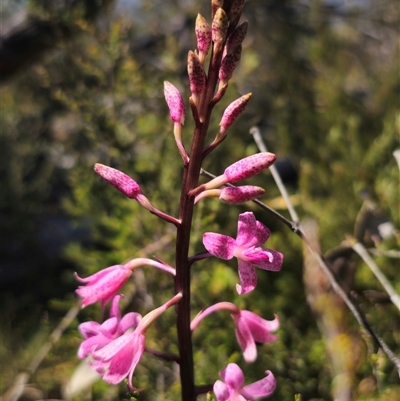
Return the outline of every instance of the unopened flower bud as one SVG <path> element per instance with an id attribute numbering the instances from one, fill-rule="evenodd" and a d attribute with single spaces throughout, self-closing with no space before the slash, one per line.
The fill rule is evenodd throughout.
<path id="1" fill-rule="evenodd" d="M 189 51 L 188 56 L 188 73 L 191 93 L 194 101 L 198 106 L 199 96 L 204 93 L 206 85 L 206 78 L 204 70 L 198 57 L 196 53 Z"/>
<path id="2" fill-rule="evenodd" d="M 244 180 L 258 174 L 265 169 L 271 166 L 276 161 L 276 155 L 268 152 L 262 152 L 242 159 L 233 164 L 226 169 L 222 175 L 216 177 L 205 184 L 203 184 L 189 192 L 189 196 L 195 196 L 204 191 L 219 188 L 228 183 L 233 183 Z"/>
<path id="3" fill-rule="evenodd" d="M 233 53 L 238 46 L 242 45 L 243 42 L 247 33 L 248 26 L 248 22 L 244 21 L 243 23 L 236 27 L 236 29 L 229 35 L 227 40 L 226 43 L 224 51 L 224 55 Z"/>
<path id="4" fill-rule="evenodd" d="M 252 95 L 251 93 L 244 95 L 239 98 L 230 104 L 225 110 L 220 123 L 220 134 L 224 134 L 226 131 L 233 123 L 237 118 L 244 110 L 248 103 Z"/>
<path id="5" fill-rule="evenodd" d="M 142 193 L 139 185 L 130 177 L 124 173 L 116 169 L 98 163 L 94 165 L 94 169 L 102 178 L 113 186 L 118 190 L 131 199 L 135 199 Z"/>
<path id="6" fill-rule="evenodd" d="M 237 187 L 227 187 L 222 189 L 219 199 L 227 203 L 234 203 L 234 204 L 247 202 L 248 201 L 253 200 L 263 195 L 266 192 L 263 188 L 255 186 L 241 186 Z"/>
<path id="7" fill-rule="evenodd" d="M 226 177 L 227 181 L 232 183 L 243 180 L 258 174 L 262 171 L 270 166 L 275 162 L 276 158 L 275 154 L 267 152 L 263 152 L 249 156 L 238 161 L 227 168 L 224 172 L 224 176 Z"/>
<path id="8" fill-rule="evenodd" d="M 176 123 L 184 124 L 185 116 L 185 107 L 183 99 L 178 89 L 173 85 L 166 80 L 164 83 L 164 94 L 167 104 L 169 108 L 170 114 L 171 119 Z"/>
<path id="9" fill-rule="evenodd" d="M 199 57 L 201 62 L 204 62 L 204 58 L 208 53 L 211 43 L 211 28 L 207 22 L 204 17 L 199 14 L 196 19 L 196 24 L 195 29 L 197 41 L 197 47 L 199 51 Z"/>
<path id="10" fill-rule="evenodd" d="M 213 19 L 212 24 L 212 40 L 216 45 L 220 44 L 224 42 L 226 38 L 229 25 L 229 21 L 227 16 L 225 12 L 222 8 L 219 8 L 216 12 Z"/>
<path id="11" fill-rule="evenodd" d="M 236 26 L 239 20 L 243 10 L 244 6 L 245 0 L 233 0 L 230 8 L 229 17 L 229 22 L 231 27 L 232 27 Z"/>
<path id="12" fill-rule="evenodd" d="M 219 72 L 219 88 L 227 84 L 231 78 L 235 69 L 239 63 L 241 57 L 242 47 L 241 45 L 237 46 L 233 52 L 228 54 L 223 58 Z"/>
<path id="13" fill-rule="evenodd" d="M 214 18 L 215 14 L 219 8 L 222 8 L 224 3 L 224 0 L 212 0 L 211 4 L 212 14 L 212 18 Z"/>

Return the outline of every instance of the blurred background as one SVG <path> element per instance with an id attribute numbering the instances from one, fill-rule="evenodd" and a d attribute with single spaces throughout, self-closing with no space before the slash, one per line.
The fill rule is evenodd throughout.
<path id="1" fill-rule="evenodd" d="M 174 264 L 174 230 L 101 181 L 92 170 L 97 161 L 131 174 L 158 209 L 177 215 L 182 165 L 173 141 L 172 126 L 163 95 L 163 81 L 167 79 L 189 96 L 186 68 L 187 51 L 195 48 L 194 22 L 198 12 L 210 19 L 209 1 L 179 0 L 3 0 L 0 56 L 1 108 L 1 232 L 0 274 L 1 336 L 0 392 L 5 400 L 127 400 L 126 385 L 112 387 L 89 375 L 75 355 L 81 339 L 76 327 L 82 322 L 109 316 L 93 305 L 77 313 L 73 271 L 83 276 L 139 256 L 156 256 Z M 374 329 L 396 354 L 400 348 L 400 314 L 378 281 L 350 245 L 356 240 L 368 250 L 394 288 L 400 293 L 399 230 L 399 167 L 392 153 L 400 147 L 399 8 L 398 0 L 248 0 L 242 17 L 250 22 L 240 64 L 223 101 L 216 107 L 210 131 L 211 142 L 224 108 L 238 96 L 252 91 L 251 103 L 229 132 L 228 139 L 207 158 L 203 167 L 217 175 L 234 161 L 258 151 L 248 129 L 257 125 L 269 150 L 278 155 L 277 167 L 298 213 L 347 292 L 352 295 Z M 260 379 L 267 368 L 275 374 L 279 385 L 271 400 L 293 400 L 297 393 L 305 400 L 400 400 L 400 383 L 395 367 L 359 327 L 298 237 L 271 215 L 253 205 L 228 206 L 215 200 L 204 200 L 196 210 L 191 253 L 202 251 L 202 232 L 211 230 L 235 237 L 238 214 L 250 209 L 273 233 L 266 246 L 283 252 L 286 258 L 281 273 L 258 271 L 259 285 L 253 293 L 239 298 L 234 290 L 237 279 L 236 261 L 206 260 L 193 266 L 193 312 L 224 299 L 271 319 L 276 312 L 281 320 L 278 342 L 259 347 L 259 359 L 245 366 L 235 339 L 232 318 L 222 313 L 205 320 L 194 335 L 197 384 L 213 383 L 228 360 L 242 366 L 248 383 Z M 176 365 L 145 355 L 136 371 L 134 385 L 145 389 L 138 400 L 180 400 Z M 169 276 L 144 269 L 136 272 L 126 291 L 123 307 L 143 314 L 170 298 L 174 287 Z M 148 333 L 147 347 L 177 353 L 173 311 L 160 318 Z M 267 189 L 263 201 L 289 218 L 284 203 L 268 171 L 250 181 Z M 71 317 L 60 338 L 53 331 L 69 311 Z M 22 372 L 28 373 L 19 397 L 12 396 Z M 193 125 L 188 117 L 184 129 L 184 142 L 189 146 Z"/>

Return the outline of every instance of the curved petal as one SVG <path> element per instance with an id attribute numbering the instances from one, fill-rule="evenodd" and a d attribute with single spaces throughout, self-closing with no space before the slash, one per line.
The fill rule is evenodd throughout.
<path id="1" fill-rule="evenodd" d="M 270 321 L 263 319 L 254 313 L 243 309 L 240 313 L 241 317 L 246 323 L 249 329 L 254 340 L 259 343 L 273 342 L 277 339 L 276 335 L 271 334 L 271 331 L 276 331 L 279 327 L 279 319 L 276 314 L 274 320 Z"/>
<path id="2" fill-rule="evenodd" d="M 100 327 L 100 333 L 106 336 L 110 337 L 114 335 L 117 331 L 118 327 L 118 321 L 116 317 L 111 317 L 103 322 Z"/>
<path id="3" fill-rule="evenodd" d="M 135 352 L 133 356 L 129 373 L 128 382 L 130 389 L 134 389 L 132 382 L 133 375 L 134 371 L 142 356 L 144 352 L 145 346 L 145 336 L 141 334 L 138 336 L 138 340 Z"/>
<path id="4" fill-rule="evenodd" d="M 237 234 L 236 241 L 237 246 L 243 246 L 248 244 L 254 241 L 254 237 L 257 230 L 256 220 L 254 214 L 251 212 L 246 212 L 239 215 Z"/>
<path id="5" fill-rule="evenodd" d="M 119 324 L 119 330 L 121 334 L 125 333 L 127 330 L 132 328 L 135 329 L 139 323 L 142 318 L 142 316 L 138 313 L 134 312 L 130 312 L 125 315 L 122 318 Z"/>
<path id="6" fill-rule="evenodd" d="M 99 349 L 102 348 L 112 341 L 112 338 L 99 334 L 99 335 L 94 336 L 87 339 L 82 342 L 78 350 L 77 354 L 78 358 L 83 359 L 89 356 L 90 354 Z"/>
<path id="7" fill-rule="evenodd" d="M 119 322 L 121 319 L 121 312 L 119 306 L 119 302 L 122 297 L 123 299 L 123 295 L 121 294 L 119 295 L 117 295 L 113 298 L 110 309 L 110 317 L 116 317 Z"/>
<path id="8" fill-rule="evenodd" d="M 110 267 L 103 269 L 96 273 L 85 278 L 81 278 L 77 273 L 74 274 L 76 279 L 82 283 L 86 283 L 99 280 L 105 276 L 107 276 L 110 272 L 111 271 L 115 270 L 116 268 L 123 267 L 123 265 L 115 265 Z"/>
<path id="9" fill-rule="evenodd" d="M 237 316 L 233 316 L 236 323 L 236 328 L 235 333 L 239 344 L 243 352 L 243 356 L 246 362 L 253 362 L 257 357 L 257 350 L 256 345 L 251 332 L 249 328 L 245 319 L 241 315 Z"/>
<path id="10" fill-rule="evenodd" d="M 240 286 L 238 283 L 236 286 L 237 292 L 241 295 L 245 294 L 251 291 L 256 287 L 257 281 L 257 276 L 254 268 L 251 263 L 238 259 L 238 271 L 240 282 Z"/>
<path id="11" fill-rule="evenodd" d="M 252 247 L 247 249 L 242 252 L 242 257 L 246 260 L 257 266 L 260 265 L 270 264 L 273 260 L 272 254 L 261 247 Z"/>
<path id="12" fill-rule="evenodd" d="M 229 387 L 234 390 L 238 390 L 242 388 L 244 383 L 244 376 L 242 371 L 238 365 L 234 363 L 230 363 L 220 372 L 220 376 Z"/>
<path id="13" fill-rule="evenodd" d="M 114 297 L 115 295 L 124 284 L 132 273 L 132 271 L 121 265 L 110 268 L 104 269 L 101 273 L 107 272 L 98 276 L 96 280 L 90 282 L 85 286 L 81 286 L 75 291 L 79 296 L 83 298 L 82 306 L 84 307 L 95 302 L 100 301 L 102 302 L 102 306 Z"/>
<path id="14" fill-rule="evenodd" d="M 117 338 L 101 349 L 93 353 L 93 357 L 95 360 L 102 361 L 107 362 L 105 361 L 110 361 L 113 357 L 119 353 L 119 351 L 130 344 L 134 344 L 136 339 L 135 338 L 139 335 L 135 332 L 131 332 L 121 336 Z"/>
<path id="15" fill-rule="evenodd" d="M 230 392 L 228 387 L 226 384 L 219 380 L 217 380 L 214 385 L 213 387 L 213 391 L 216 397 L 216 400 L 219 401 L 229 401 L 230 399 Z"/>
<path id="16" fill-rule="evenodd" d="M 274 376 L 271 371 L 266 371 L 267 376 L 264 378 L 258 381 L 246 386 L 241 390 L 241 394 L 245 397 L 251 399 L 255 397 L 266 397 L 272 394 L 276 387 L 276 380 Z"/>
<path id="17" fill-rule="evenodd" d="M 283 254 L 277 251 L 269 249 L 258 247 L 256 248 L 251 248 L 243 252 L 243 255 L 256 266 L 264 270 L 275 271 L 280 271 L 283 261 Z"/>
<path id="18" fill-rule="evenodd" d="M 92 321 L 86 322 L 79 324 L 78 329 L 82 336 L 86 339 L 96 335 L 100 332 L 101 325 L 97 322 Z"/>
<path id="19" fill-rule="evenodd" d="M 225 260 L 229 260 L 233 257 L 233 253 L 236 243 L 234 239 L 228 236 L 220 234 L 210 232 L 206 232 L 203 236 L 203 243 L 208 252 L 210 252 L 212 255 Z"/>

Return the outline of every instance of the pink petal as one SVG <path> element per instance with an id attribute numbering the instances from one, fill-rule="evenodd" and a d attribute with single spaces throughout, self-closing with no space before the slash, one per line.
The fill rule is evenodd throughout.
<path id="1" fill-rule="evenodd" d="M 135 329 L 139 323 L 142 317 L 139 313 L 134 312 L 130 312 L 125 315 L 124 315 L 119 324 L 119 331 L 124 334 L 127 330 L 132 328 Z"/>
<path id="2" fill-rule="evenodd" d="M 257 350 L 256 345 L 251 332 L 247 324 L 245 319 L 243 319 L 240 315 L 237 317 L 233 316 L 236 323 L 236 328 L 235 333 L 239 344 L 242 350 L 244 358 L 246 362 L 253 362 L 257 357 Z"/>
<path id="3" fill-rule="evenodd" d="M 97 350 L 105 346 L 112 341 L 112 338 L 107 337 L 101 334 L 94 336 L 87 339 L 82 342 L 78 350 L 77 354 L 78 358 L 83 359 L 87 357 L 92 353 Z"/>
<path id="4" fill-rule="evenodd" d="M 105 269 L 91 277 L 96 279 L 90 281 L 86 286 L 82 286 L 77 289 L 76 292 L 79 296 L 83 298 L 82 306 L 84 307 L 95 302 L 101 301 L 103 305 L 113 298 L 115 295 L 124 284 L 132 273 L 130 269 L 128 269 L 121 265 L 118 265 Z"/>
<path id="5" fill-rule="evenodd" d="M 256 287 L 257 281 L 257 276 L 254 267 L 248 262 L 238 259 L 238 271 L 240 282 L 240 286 L 238 283 L 236 286 L 237 292 L 241 295 L 245 294 L 251 291 Z"/>
<path id="6" fill-rule="evenodd" d="M 275 331 L 279 329 L 279 319 L 277 315 L 275 315 L 275 319 L 273 320 L 267 320 L 262 318 L 256 314 L 250 311 L 246 310 L 241 310 L 240 312 L 241 316 L 245 319 L 247 324 L 250 328 L 252 330 L 254 330 L 259 327 L 265 330 L 271 331 Z"/>
<path id="7" fill-rule="evenodd" d="M 267 376 L 264 378 L 258 381 L 244 387 L 241 392 L 242 395 L 247 398 L 267 397 L 273 393 L 276 387 L 276 380 L 274 376 L 270 371 L 266 371 Z"/>
<path id="8" fill-rule="evenodd" d="M 249 261 L 258 267 L 265 270 L 274 271 L 280 271 L 283 261 L 283 255 L 279 252 L 270 249 L 262 248 L 253 248 L 246 250 L 243 254 Z"/>
<path id="9" fill-rule="evenodd" d="M 119 306 L 119 302 L 122 297 L 123 299 L 123 295 L 116 295 L 112 301 L 110 309 L 110 317 L 116 317 L 119 322 L 121 319 L 121 312 Z"/>
<path id="10" fill-rule="evenodd" d="M 246 212 L 239 215 L 236 242 L 237 246 L 244 246 L 252 242 L 253 242 L 255 233 L 257 232 L 257 228 L 255 216 L 252 212 Z"/>
<path id="11" fill-rule="evenodd" d="M 113 317 L 108 319 L 102 323 L 99 331 L 104 335 L 110 337 L 114 335 L 117 331 L 118 327 L 118 319 L 115 317 Z"/>
<path id="12" fill-rule="evenodd" d="M 91 321 L 87 322 L 85 322 L 79 325 L 78 329 L 82 336 L 86 339 L 98 334 L 100 330 L 101 325 L 97 322 Z"/>
<path id="13" fill-rule="evenodd" d="M 233 257 L 233 253 L 236 243 L 234 239 L 228 236 L 220 234 L 210 232 L 206 232 L 203 236 L 203 243 L 208 252 L 210 252 L 212 255 L 225 260 L 229 260 Z"/>
<path id="14" fill-rule="evenodd" d="M 123 267 L 123 265 L 116 265 L 103 269 L 96 273 L 85 278 L 81 278 L 76 272 L 75 274 L 75 278 L 79 281 L 83 283 L 94 282 L 99 280 L 114 270 L 119 267 Z"/>
<path id="15" fill-rule="evenodd" d="M 253 245 L 255 246 L 259 246 L 264 244 L 269 238 L 271 233 L 269 229 L 262 223 L 260 221 L 256 221 L 257 228 L 255 236 L 257 239 L 257 243 Z"/>
<path id="16" fill-rule="evenodd" d="M 220 376 L 228 386 L 232 389 L 237 390 L 242 388 L 244 383 L 244 376 L 242 371 L 239 366 L 233 363 L 228 364 L 220 373 Z"/>
<path id="17" fill-rule="evenodd" d="M 219 380 L 217 380 L 214 385 L 213 387 L 213 391 L 216 397 L 217 401 L 229 401 L 230 397 L 230 392 L 228 387 L 226 384 Z"/>
<path id="18" fill-rule="evenodd" d="M 276 315 L 274 320 L 270 321 L 263 319 L 255 313 L 249 311 L 243 310 L 240 312 L 241 318 L 245 320 L 248 327 L 254 340 L 259 343 L 263 343 L 275 341 L 277 338 L 277 336 L 271 334 L 271 331 L 276 331 L 279 327 L 279 319 Z"/>
<path id="19" fill-rule="evenodd" d="M 144 337 L 141 335 L 136 335 L 135 338 L 130 341 L 123 347 L 120 350 L 111 360 L 109 368 L 103 377 L 104 380 L 112 384 L 116 384 L 120 382 L 129 375 L 129 379 L 130 387 L 132 387 L 131 383 L 134 370 L 136 366 L 140 360 L 144 350 Z"/>

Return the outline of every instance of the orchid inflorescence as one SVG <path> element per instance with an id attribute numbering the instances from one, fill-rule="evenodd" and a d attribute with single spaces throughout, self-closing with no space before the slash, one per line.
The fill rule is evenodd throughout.
<path id="1" fill-rule="evenodd" d="M 217 311 L 228 311 L 234 321 L 236 337 L 245 362 L 253 362 L 257 357 L 257 344 L 274 342 L 277 337 L 274 333 L 279 327 L 278 316 L 270 322 L 247 310 L 241 310 L 231 302 L 221 302 L 205 308 L 190 322 L 191 309 L 190 300 L 190 268 L 194 261 L 214 256 L 227 261 L 235 257 L 238 261 L 239 283 L 236 287 L 238 294 L 242 295 L 254 290 L 257 284 L 256 267 L 264 270 L 279 271 L 283 260 L 282 253 L 262 247 L 270 235 L 270 230 L 250 212 L 240 213 L 236 238 L 217 233 L 207 232 L 203 235 L 203 243 L 206 250 L 199 258 L 188 255 L 191 224 L 194 206 L 205 197 L 216 197 L 227 203 L 240 203 L 255 199 L 266 192 L 261 188 L 249 185 L 232 187 L 225 185 L 239 182 L 260 173 L 275 161 L 275 154 L 264 152 L 246 157 L 227 167 L 223 173 L 207 183 L 198 184 L 202 160 L 226 139 L 228 129 L 244 110 L 252 94 L 243 95 L 228 106 L 222 116 L 216 136 L 210 144 L 206 146 L 206 138 L 211 114 L 215 105 L 224 96 L 233 73 L 240 60 L 243 42 L 248 28 L 247 21 L 238 25 L 245 0 L 212 0 L 212 20 L 210 25 L 200 14 L 196 20 L 195 32 L 197 40 L 197 51 L 190 51 L 188 57 L 188 72 L 191 95 L 189 101 L 195 128 L 189 155 L 183 143 L 183 126 L 186 116 L 185 102 L 178 89 L 169 82 L 164 82 L 164 93 L 173 125 L 174 138 L 183 163 L 184 171 L 178 217 L 171 216 L 157 209 L 143 193 L 138 183 L 128 175 L 116 169 L 100 164 L 95 164 L 95 171 L 106 181 L 127 197 L 136 201 L 151 213 L 176 226 L 177 231 L 175 268 L 158 259 L 137 258 L 125 263 L 106 268 L 86 278 L 76 277 L 83 284 L 76 292 L 82 299 L 82 308 L 99 301 L 103 307 L 111 300 L 110 317 L 101 324 L 96 322 L 84 322 L 78 327 L 84 339 L 78 351 L 78 358 L 87 358 L 89 365 L 99 373 L 107 383 L 116 384 L 127 378 L 130 390 L 134 391 L 133 376 L 136 367 L 145 351 L 146 331 L 153 321 L 175 304 L 179 354 L 175 359 L 180 364 L 181 392 L 184 401 L 195 400 L 200 391 L 195 387 L 191 334 L 205 317 Z M 175 295 L 161 306 L 143 316 L 135 312 L 129 312 L 122 317 L 119 304 L 124 295 L 118 293 L 137 268 L 147 266 L 165 271 L 173 277 L 175 286 Z M 212 388 L 217 401 L 251 400 L 270 396 L 276 387 L 276 380 L 271 372 L 267 370 L 265 378 L 245 386 L 244 374 L 238 365 L 229 362 L 219 373 L 223 381 L 217 380 Z M 204 69 L 209 56 L 208 70 Z"/>

